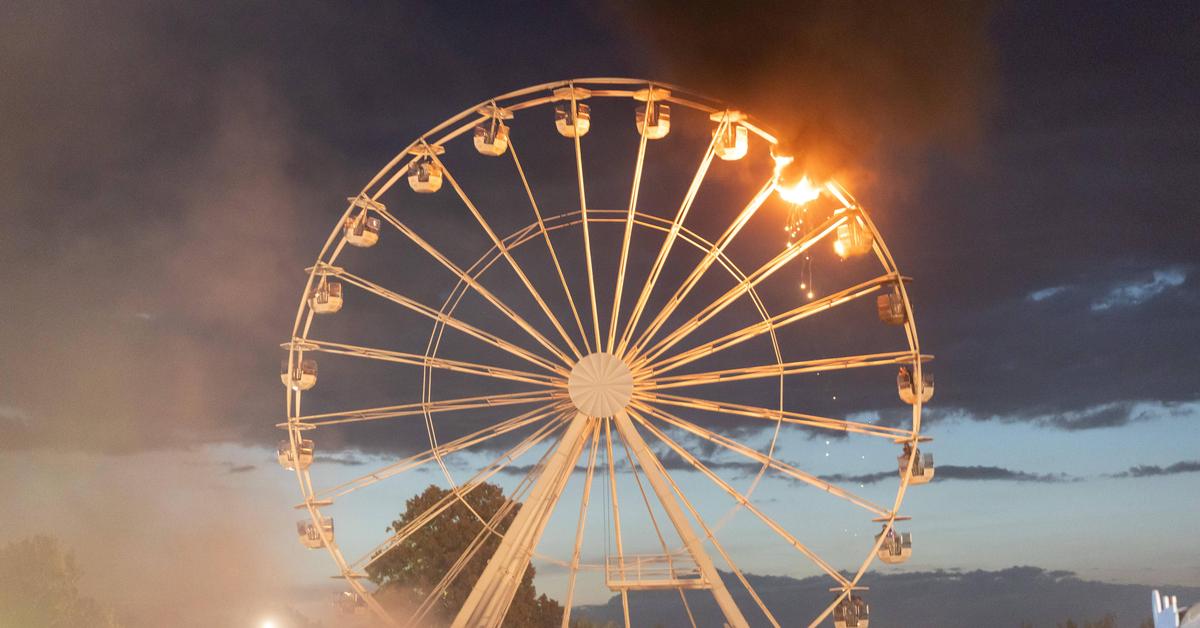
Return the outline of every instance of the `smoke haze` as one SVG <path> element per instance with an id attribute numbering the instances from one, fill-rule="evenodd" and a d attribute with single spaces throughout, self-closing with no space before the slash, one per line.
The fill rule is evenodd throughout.
<path id="1" fill-rule="evenodd" d="M 794 167 L 821 177 L 832 175 L 859 179 L 884 149 L 938 144 L 957 149 L 967 149 L 977 138 L 991 87 L 991 44 L 988 38 L 989 3 L 929 1 L 893 3 L 823 1 L 754 3 L 754 10 L 713 3 L 621 2 L 614 21 L 626 26 L 635 40 L 650 41 L 650 57 L 662 63 L 671 82 L 698 88 L 748 109 L 777 128 L 785 145 L 798 157 Z"/>

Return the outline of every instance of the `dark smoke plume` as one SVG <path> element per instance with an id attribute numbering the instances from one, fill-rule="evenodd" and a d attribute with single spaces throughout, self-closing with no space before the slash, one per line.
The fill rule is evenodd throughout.
<path id="1" fill-rule="evenodd" d="M 982 2 L 919 1 L 898 3 L 822 0 L 806 2 L 767 1 L 738 6 L 719 3 L 676 3 L 665 0 L 648 0 L 636 3 L 616 2 L 618 22 L 629 25 L 637 41 L 649 41 L 668 78 L 746 108 L 776 127 L 785 146 L 798 157 L 793 167 L 817 175 L 853 175 L 883 148 L 935 144 L 958 150 L 972 145 L 989 85 L 991 52 L 986 38 L 990 6 Z"/>

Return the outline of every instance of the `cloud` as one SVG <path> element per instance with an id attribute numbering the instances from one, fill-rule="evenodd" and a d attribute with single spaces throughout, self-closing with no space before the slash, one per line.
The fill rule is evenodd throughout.
<path id="1" fill-rule="evenodd" d="M 1036 290 L 1028 294 L 1027 299 L 1034 302 L 1040 302 L 1058 295 L 1068 290 L 1068 286 L 1053 286 L 1046 288 Z"/>
<path id="2" fill-rule="evenodd" d="M 1040 424 L 1068 431 L 1075 431 L 1123 426 L 1145 415 L 1134 415 L 1132 403 L 1112 403 L 1076 411 L 1064 412 L 1036 419 Z"/>
<path id="3" fill-rule="evenodd" d="M 1115 478 L 1133 478 L 1154 477 L 1187 473 L 1200 472 L 1200 460 L 1189 460 L 1175 463 L 1165 467 L 1154 465 L 1139 465 L 1131 467 L 1127 470 L 1119 473 L 1111 474 Z"/>
<path id="4" fill-rule="evenodd" d="M 348 452 L 340 454 L 316 454 L 313 459 L 315 463 L 320 463 L 335 464 L 347 466 L 361 466 L 367 464 L 368 460 L 365 458 Z"/>
<path id="5" fill-rule="evenodd" d="M 1151 277 L 1120 284 L 1113 288 L 1100 299 L 1092 303 L 1091 308 L 1092 312 L 1100 312 L 1112 309 L 1138 306 L 1170 289 L 1183 285 L 1188 276 L 1186 269 L 1180 268 L 1171 268 L 1152 271 Z"/>
<path id="6" fill-rule="evenodd" d="M 1072 481 L 1074 478 L 1061 473 L 1051 474 L 1034 473 L 993 466 L 973 466 L 939 465 L 936 469 L 934 481 L 1003 481 L 1049 483 Z M 849 474 L 838 474 L 822 475 L 821 479 L 834 483 L 861 484 L 872 484 L 899 476 L 895 470 L 855 475 Z"/>
<path id="7" fill-rule="evenodd" d="M 932 407 L 922 416 L 926 425 L 934 425 L 943 422 L 997 421 L 1003 423 L 1026 423 L 1050 429 L 1066 431 L 1081 431 L 1120 428 L 1135 423 L 1171 418 L 1196 416 L 1200 409 L 1200 403 L 1113 402 L 1080 408 L 1047 413 L 1025 413 L 986 415 L 975 414 L 962 408 L 942 408 Z M 893 418 L 880 424 L 903 425 L 905 421 Z"/>
<path id="8" fill-rule="evenodd" d="M 242 465 L 231 465 L 228 469 L 228 473 L 233 474 L 245 473 L 256 469 L 258 465 L 248 464 Z"/>
<path id="9" fill-rule="evenodd" d="M 860 474 L 829 474 L 820 476 L 820 479 L 837 484 L 843 483 L 848 484 L 873 484 L 891 478 L 899 477 L 897 471 L 883 471 L 874 473 Z"/>

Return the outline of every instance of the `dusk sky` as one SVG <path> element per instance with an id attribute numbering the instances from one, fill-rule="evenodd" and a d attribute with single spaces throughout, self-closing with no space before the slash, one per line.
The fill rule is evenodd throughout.
<path id="1" fill-rule="evenodd" d="M 934 483 L 910 488 L 901 510 L 916 547 L 910 562 L 871 568 L 880 574 L 1037 566 L 1103 582 L 1200 587 L 1195 535 L 1200 508 L 1200 9 L 1196 3 L 906 3 L 902 9 L 839 2 L 775 3 L 720 12 L 651 3 L 570 2 L 554 6 L 451 3 L 52 3 L 17 1 L 0 6 L 0 353 L 0 544 L 38 534 L 56 536 L 77 554 L 84 592 L 114 606 L 130 626 L 250 626 L 289 607 L 331 625 L 334 563 L 296 543 L 296 478 L 273 459 L 286 409 L 277 371 L 310 267 L 347 204 L 376 172 L 425 130 L 474 103 L 525 86 L 579 77 L 633 77 L 689 86 L 767 121 L 814 177 L 837 177 L 869 211 L 904 275 L 937 388 L 921 427 L 939 467 Z M 889 505 L 896 492 L 895 444 L 784 429 L 775 447 L 781 459 Z M 856 568 L 878 526 L 820 492 L 768 474 L 753 496 L 771 514 L 805 532 L 841 569 Z M 898 426 L 909 408 L 896 399 L 893 365 L 864 374 L 786 381 L 788 409 Z M 404 425 L 344 429 L 319 439 L 313 480 L 328 487 L 429 447 L 417 416 Z M 312 412 L 420 401 L 420 369 L 323 357 Z M 595 105 L 588 178 L 594 207 L 624 209 L 637 143 L 631 103 Z M 316 327 L 328 339 L 423 353 L 430 322 L 348 289 L 346 310 Z M 465 267 L 492 246 L 448 186 L 421 206 L 402 183 L 382 200 Z M 511 123 L 532 181 L 556 213 L 577 208 L 572 153 L 545 110 Z M 439 306 L 456 281 L 389 230 L 377 250 L 352 252 L 345 264 L 380 284 Z M 429 469 L 399 476 L 365 499 L 348 499 L 333 510 L 342 549 L 357 556 L 381 541 L 408 498 L 444 477 Z M 708 142 L 711 122 L 679 111 L 671 136 L 649 148 L 645 203 L 670 216 Z M 480 161 L 461 137 L 444 158 L 506 235 L 533 220 L 524 192 Z M 871 295 L 848 314 L 835 309 L 783 341 L 792 360 L 838 355 L 837 340 L 870 344 L 882 333 Z M 819 573 L 744 512 L 730 519 L 720 536 L 747 573 L 804 577 Z M 750 169 L 770 166 L 761 141 L 748 159 L 717 173 L 690 227 L 714 239 L 758 185 Z M 676 457 L 666 466 L 710 521 L 720 520 L 733 501 Z M 737 255 L 780 250 L 788 206 L 772 197 Z M 539 548 L 550 555 L 570 555 L 580 490 L 570 484 Z M 825 251 L 812 262 L 817 297 L 874 276 Z M 758 467 L 690 440 L 689 447 L 743 490 Z M 797 269 L 763 291 L 773 314 L 805 301 Z M 565 571 L 536 561 L 538 591 L 562 599 Z M 708 370 L 763 362 L 759 346 L 700 363 Z M 440 398 L 491 394 L 487 385 L 449 378 Z M 502 441 L 459 462 L 463 478 L 516 441 Z M 762 448 L 772 431 L 743 421 L 727 433 Z M 442 436 L 449 439 L 519 410 L 466 417 Z M 600 604 L 612 593 L 591 581 L 575 603 Z M 444 355 L 466 360 L 485 356 L 450 338 Z M 651 242 L 630 258 L 643 276 L 658 248 Z M 768 385 L 731 391 L 738 402 L 778 393 Z M 497 291 L 519 302 L 521 284 L 496 274 Z M 553 267 L 542 265 L 531 277 L 553 289 Z M 700 283 L 698 302 L 729 287 Z M 477 297 L 462 310 L 489 322 Z M 584 560 L 603 561 L 599 536 Z M 533 320 L 540 313 L 528 299 L 519 309 Z M 593 509 L 592 530 L 604 529 L 601 509 Z M 521 475 L 504 472 L 497 481 L 512 487 Z"/>

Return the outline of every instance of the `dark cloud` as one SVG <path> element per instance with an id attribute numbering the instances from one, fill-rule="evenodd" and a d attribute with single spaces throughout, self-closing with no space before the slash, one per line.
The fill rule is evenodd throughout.
<path id="1" fill-rule="evenodd" d="M 1073 479 L 1062 473 L 1040 474 L 992 466 L 967 466 L 943 465 L 937 467 L 935 481 L 940 480 L 1001 480 L 1023 482 L 1052 483 L 1069 481 Z"/>
<path id="2" fill-rule="evenodd" d="M 1043 424 L 1068 431 L 1073 431 L 1123 426 L 1133 420 L 1132 404 L 1124 403 L 1118 403 L 1071 413 L 1061 413 L 1041 420 Z"/>
<path id="3" fill-rule="evenodd" d="M 334 464 L 346 466 L 361 466 L 368 463 L 368 459 L 363 457 L 347 453 L 348 454 L 318 454 L 314 456 L 314 462 L 319 463 Z"/>
<path id="4" fill-rule="evenodd" d="M 898 477 L 897 473 L 893 471 L 883 471 L 874 473 L 860 474 L 829 474 L 820 476 L 820 479 L 836 484 L 840 483 L 855 484 L 872 484 L 889 479 Z M 940 466 L 937 471 L 940 473 Z"/>
<path id="5" fill-rule="evenodd" d="M 1019 482 L 1052 483 L 1072 481 L 1072 477 L 1062 473 L 1046 474 L 1034 473 L 993 466 L 977 466 L 937 465 L 933 481 L 1012 481 Z M 897 477 L 895 470 L 864 474 L 837 474 L 824 475 L 820 478 L 833 483 L 862 484 L 871 484 Z"/>
<path id="6" fill-rule="evenodd" d="M 233 465 L 229 466 L 228 471 L 231 474 L 236 474 L 249 472 L 255 470 L 258 465 L 246 464 L 244 465 Z"/>
<path id="7" fill-rule="evenodd" d="M 1191 460 L 1189 461 L 1181 461 L 1165 467 L 1154 465 L 1139 465 L 1131 467 L 1126 471 L 1111 475 L 1117 478 L 1132 478 L 1153 477 L 1186 473 L 1200 472 L 1200 460 Z"/>

